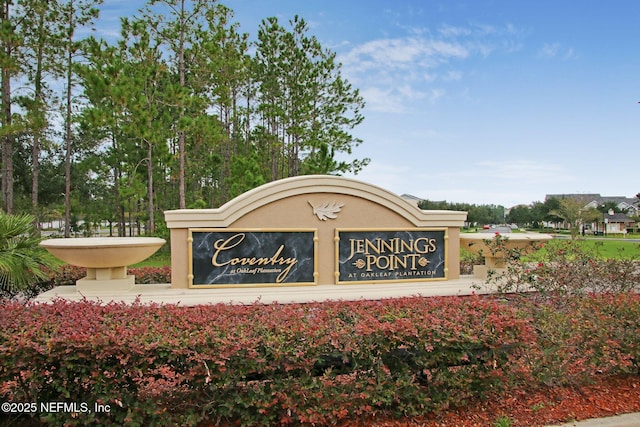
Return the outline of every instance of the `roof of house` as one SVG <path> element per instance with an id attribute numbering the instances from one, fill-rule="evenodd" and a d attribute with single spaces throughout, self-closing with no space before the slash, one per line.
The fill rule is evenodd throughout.
<path id="1" fill-rule="evenodd" d="M 613 223 L 631 223 L 635 222 L 635 221 L 631 219 L 626 215 L 622 213 L 615 213 L 613 214 L 604 214 L 604 217 L 608 222 Z"/>
<path id="2" fill-rule="evenodd" d="M 402 194 L 400 197 L 406 200 L 410 200 L 423 201 L 423 199 L 413 195 L 404 193 L 406 194 Z"/>
<path id="3" fill-rule="evenodd" d="M 559 199 L 563 199 L 568 198 L 572 199 L 585 200 L 591 201 L 594 200 L 599 200 L 602 196 L 599 194 L 593 193 L 595 194 L 588 194 L 547 194 L 545 197 L 545 201 L 552 198 Z"/>
<path id="4" fill-rule="evenodd" d="M 628 207 L 633 206 L 638 206 L 640 200 L 634 197 L 633 198 L 622 196 L 602 196 L 596 193 L 591 194 L 549 194 L 545 196 L 545 201 L 552 198 L 561 199 L 570 198 L 584 201 L 587 204 L 594 202 L 598 205 L 604 203 L 615 203 L 616 206 L 623 205 Z"/>

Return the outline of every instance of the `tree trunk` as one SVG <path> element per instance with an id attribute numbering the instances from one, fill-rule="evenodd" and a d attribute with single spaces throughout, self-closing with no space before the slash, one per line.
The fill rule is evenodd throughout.
<path id="1" fill-rule="evenodd" d="M 185 154 L 186 136 L 184 130 L 179 130 L 179 144 L 178 148 L 179 152 L 179 209 L 186 209 L 185 180 Z M 186 69 L 184 57 L 185 51 L 185 36 L 184 29 L 181 29 L 180 34 L 180 40 L 178 56 L 179 58 L 179 74 L 180 86 L 184 89 L 186 85 L 185 75 Z M 180 113 L 180 120 L 184 116 L 186 107 L 182 103 Z M 183 0 L 181 8 L 183 15 L 185 8 L 185 1 Z"/>
<path id="2" fill-rule="evenodd" d="M 35 218 L 35 226 L 38 231 L 40 228 L 40 218 L 38 206 L 39 174 L 39 166 L 40 146 L 39 142 L 40 140 L 39 136 L 40 136 L 39 132 L 36 132 L 33 137 L 32 156 L 32 165 L 33 169 L 32 174 L 32 204 L 33 214 Z"/>
<path id="3" fill-rule="evenodd" d="M 42 132 L 45 126 L 45 107 L 43 101 L 43 76 L 44 48 L 45 44 L 44 29 L 46 25 L 45 20 L 45 13 L 39 14 L 38 27 L 39 34 L 36 53 L 36 59 L 37 63 L 34 81 L 35 90 L 32 126 L 33 132 L 32 159 L 32 193 L 31 197 L 33 214 L 35 218 L 34 225 L 36 230 L 40 230 L 40 218 L 38 206 L 39 176 L 40 141 Z"/>
<path id="4" fill-rule="evenodd" d="M 13 142 L 13 136 L 9 130 L 2 140 L 2 203 L 4 211 L 9 214 L 13 213 L 13 164 L 12 160 Z M 10 93 L 11 89 L 10 82 L 10 73 L 8 69 L 2 69 L 2 102 L 3 106 L 2 119 L 2 126 L 8 128 L 11 126 L 11 106 Z M 7 48 L 8 53 L 10 54 L 10 48 Z"/>
<path id="5" fill-rule="evenodd" d="M 68 17 L 67 61 L 66 68 L 67 85 L 66 92 L 66 109 L 65 132 L 65 226 L 64 237 L 70 237 L 70 215 L 71 193 L 71 160 L 72 138 L 71 132 L 72 128 L 71 124 L 72 112 L 72 83 L 73 45 L 74 11 L 72 1 Z"/>
<path id="6" fill-rule="evenodd" d="M 9 130 L 1 141 L 2 181 L 2 206 L 6 213 L 13 214 L 13 163 L 12 158 L 14 137 L 11 130 Z M 6 129 L 10 129 L 12 123 L 11 98 L 11 70 L 9 64 L 2 69 L 1 95 L 3 108 L 1 122 L 2 126 Z M 9 9 L 11 2 L 5 2 L 0 22 L 4 23 L 9 21 Z M 11 41 L 7 41 L 5 46 L 3 46 L 7 60 L 11 59 L 13 52 Z"/>
<path id="7" fill-rule="evenodd" d="M 147 157 L 147 161 L 148 169 L 147 167 L 148 181 L 147 195 L 148 199 L 148 210 L 149 222 L 148 233 L 152 235 L 155 231 L 154 204 L 154 197 L 153 174 L 153 165 L 152 156 L 153 152 L 151 143 L 148 143 Z"/>
<path id="8" fill-rule="evenodd" d="M 72 74 L 71 66 L 72 64 L 72 52 L 69 48 L 67 60 L 67 80 L 66 103 L 66 116 L 65 147 L 65 226 L 64 237 L 70 237 L 70 214 L 71 192 L 71 138 L 71 118 L 72 98 L 71 94 Z M 72 21 L 72 17 L 70 17 L 70 21 Z M 68 42 L 71 43 L 71 38 Z"/>

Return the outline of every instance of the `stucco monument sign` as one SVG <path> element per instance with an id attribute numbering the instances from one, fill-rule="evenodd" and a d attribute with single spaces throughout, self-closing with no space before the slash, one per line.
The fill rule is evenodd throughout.
<path id="1" fill-rule="evenodd" d="M 303 302 L 333 299 L 376 299 L 404 296 L 467 295 L 477 292 L 473 280 L 486 279 L 485 270 L 501 268 L 500 261 L 483 249 L 486 265 L 474 267 L 475 276 L 460 276 L 460 248 L 480 251 L 487 235 L 460 234 L 467 216 L 466 212 L 439 210 L 421 210 L 414 204 L 382 188 L 349 178 L 325 175 L 309 175 L 274 181 L 244 193 L 218 208 L 170 210 L 165 212 L 166 224 L 170 231 L 171 265 L 171 283 L 137 285 L 126 267 L 150 255 L 166 242 L 156 238 L 114 238 L 52 239 L 41 244 L 68 263 L 87 267 L 87 276 L 72 286 L 59 286 L 37 296 L 36 302 L 50 302 L 59 299 L 79 300 L 90 297 L 102 301 L 173 303 L 196 305 L 221 302 L 238 304 Z M 540 240 L 551 236 L 512 235 L 507 244 L 522 244 L 521 239 Z"/>
<path id="2" fill-rule="evenodd" d="M 285 179 L 269 183 L 241 195 L 219 208 L 174 210 L 165 212 L 167 225 L 171 232 L 172 288 L 193 288 L 337 285 L 391 283 L 455 280 L 459 278 L 459 244 L 460 230 L 466 218 L 466 212 L 442 211 L 423 211 L 396 195 L 381 188 L 348 178 L 324 175 L 312 175 Z"/>

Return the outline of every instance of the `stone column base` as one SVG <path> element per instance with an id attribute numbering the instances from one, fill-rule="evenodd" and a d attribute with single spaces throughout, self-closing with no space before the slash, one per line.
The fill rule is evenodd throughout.
<path id="1" fill-rule="evenodd" d="M 135 275 L 126 275 L 126 278 L 99 280 L 85 277 L 76 281 L 76 291 L 83 294 L 92 295 L 98 294 L 111 293 L 114 291 L 129 291 L 135 286 Z"/>

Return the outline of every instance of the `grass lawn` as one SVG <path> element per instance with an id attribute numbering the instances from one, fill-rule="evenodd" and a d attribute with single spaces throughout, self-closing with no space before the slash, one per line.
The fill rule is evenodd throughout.
<path id="1" fill-rule="evenodd" d="M 605 239 L 601 240 L 587 240 L 583 242 L 587 247 L 592 248 L 605 258 L 617 258 L 636 259 L 640 260 L 640 243 L 636 242 L 628 242 L 616 240 L 608 240 Z"/>
<path id="2" fill-rule="evenodd" d="M 633 259 L 640 260 L 640 243 L 627 241 L 606 239 L 590 240 L 578 239 L 578 244 L 583 246 L 583 249 L 588 252 L 592 251 L 596 254 L 605 258 L 609 259 L 613 258 L 618 259 Z M 571 241 L 567 239 L 555 239 L 551 241 L 540 250 L 541 254 L 552 249 L 558 249 Z"/>
<path id="3" fill-rule="evenodd" d="M 171 266 L 171 255 L 168 249 L 163 248 L 157 252 L 150 257 L 143 261 L 137 264 L 130 266 L 133 267 L 158 267 Z"/>

